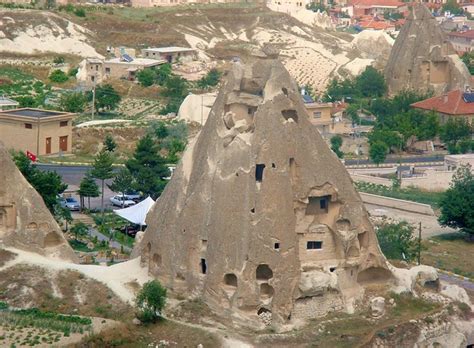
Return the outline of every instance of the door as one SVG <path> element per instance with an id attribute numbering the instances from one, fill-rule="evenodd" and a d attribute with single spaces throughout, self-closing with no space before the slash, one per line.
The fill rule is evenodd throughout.
<path id="1" fill-rule="evenodd" d="M 47 137 L 49 138 L 46 138 L 46 154 L 50 154 L 51 152 L 51 137 Z"/>
<path id="2" fill-rule="evenodd" d="M 63 136 L 59 137 L 59 145 L 60 151 L 65 152 L 69 151 L 68 150 L 68 136 Z"/>

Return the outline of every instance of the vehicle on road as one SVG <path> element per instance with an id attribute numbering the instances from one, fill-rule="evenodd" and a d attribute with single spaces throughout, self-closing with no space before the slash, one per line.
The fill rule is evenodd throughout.
<path id="1" fill-rule="evenodd" d="M 79 211 L 80 209 L 80 205 L 78 201 L 74 198 L 73 197 L 69 197 L 65 198 L 62 197 L 58 199 L 60 206 L 67 209 L 71 211 Z"/>
<path id="2" fill-rule="evenodd" d="M 126 196 L 121 195 L 117 195 L 110 198 L 110 203 L 111 201 L 112 205 L 120 207 L 127 207 L 137 204 L 132 200 L 128 199 L 128 197 Z"/>
<path id="3" fill-rule="evenodd" d="M 125 191 L 127 192 L 123 195 L 129 200 L 131 200 L 137 203 L 138 202 L 142 200 L 142 196 L 139 192 L 135 191 Z"/>

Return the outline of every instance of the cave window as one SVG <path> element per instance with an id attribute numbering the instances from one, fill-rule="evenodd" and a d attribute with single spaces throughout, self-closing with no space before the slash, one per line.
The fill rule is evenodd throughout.
<path id="1" fill-rule="evenodd" d="M 204 258 L 201 258 L 200 263 L 201 272 L 202 274 L 206 274 L 207 270 L 207 266 L 206 261 Z"/>
<path id="2" fill-rule="evenodd" d="M 320 208 L 321 210 L 325 210 L 327 213 L 328 208 L 327 199 L 320 199 Z"/>
<path id="3" fill-rule="evenodd" d="M 321 213 L 327 213 L 328 211 L 330 196 L 325 196 L 321 197 L 309 197 L 308 200 L 309 200 L 308 204 L 306 208 L 306 215 L 313 215 Z"/>
<path id="4" fill-rule="evenodd" d="M 307 249 L 309 250 L 322 249 L 322 241 L 307 241 Z"/>
<path id="5" fill-rule="evenodd" d="M 254 107 L 248 107 L 248 115 L 252 115 L 256 112 L 256 108 Z"/>
<path id="6" fill-rule="evenodd" d="M 224 281 L 225 285 L 234 287 L 238 287 L 237 286 L 238 281 L 236 275 L 232 273 L 228 273 L 230 274 L 225 274 L 224 279 Z"/>
<path id="7" fill-rule="evenodd" d="M 283 110 L 281 113 L 284 119 L 287 121 L 290 119 L 297 123 L 298 121 L 298 116 L 296 110 Z"/>
<path id="8" fill-rule="evenodd" d="M 334 272 L 336 269 L 336 267 L 330 267 L 329 271 L 330 269 L 330 272 Z"/>
<path id="9" fill-rule="evenodd" d="M 263 178 L 263 173 L 265 168 L 265 164 L 257 164 L 256 166 L 256 170 L 255 175 L 257 183 L 258 182 L 262 182 Z"/>
<path id="10" fill-rule="evenodd" d="M 253 214 L 254 212 L 255 214 L 255 208 L 251 208 L 250 212 Z"/>
<path id="11" fill-rule="evenodd" d="M 257 280 L 268 280 L 272 278 L 273 278 L 273 272 L 270 267 L 266 264 L 261 264 L 257 267 L 256 272 L 256 276 Z"/>
<path id="12" fill-rule="evenodd" d="M 282 90 L 283 94 L 286 96 L 288 96 L 288 90 L 287 89 L 283 87 Z"/>
<path id="13" fill-rule="evenodd" d="M 276 164 L 274 163 L 272 163 L 272 168 L 276 168 Z"/>
<path id="14" fill-rule="evenodd" d="M 279 250 L 280 248 L 280 243 L 279 242 L 275 242 L 274 244 L 274 248 L 275 250 Z"/>

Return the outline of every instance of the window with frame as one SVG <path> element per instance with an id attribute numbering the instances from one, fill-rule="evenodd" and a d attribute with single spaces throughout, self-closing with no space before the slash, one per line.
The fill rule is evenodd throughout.
<path id="1" fill-rule="evenodd" d="M 32 124 L 30 123 L 25 123 L 24 126 L 26 129 L 32 129 Z"/>
<path id="2" fill-rule="evenodd" d="M 322 241 L 307 241 L 307 249 L 310 250 L 322 249 Z"/>
<path id="3" fill-rule="evenodd" d="M 64 127 L 68 126 L 68 121 L 60 121 L 60 127 Z"/>
<path id="4" fill-rule="evenodd" d="M 316 111 L 314 112 L 313 113 L 313 117 L 316 118 L 321 118 L 321 112 L 317 111 Z"/>

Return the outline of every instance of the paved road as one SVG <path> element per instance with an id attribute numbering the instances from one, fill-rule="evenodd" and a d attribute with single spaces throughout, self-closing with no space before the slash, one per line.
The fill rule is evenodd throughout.
<path id="1" fill-rule="evenodd" d="M 468 280 L 459 279 L 459 278 L 445 274 L 439 272 L 439 276 L 440 280 L 453 284 L 455 284 L 471 291 L 474 291 L 474 283 Z"/>
<path id="2" fill-rule="evenodd" d="M 444 162 L 444 155 L 434 155 L 432 156 L 420 156 L 402 157 L 401 160 L 402 163 L 409 163 L 432 162 Z M 348 159 L 344 161 L 346 165 L 367 164 L 373 164 L 373 162 L 367 159 L 359 159 L 361 160 L 353 159 Z M 396 164 L 401 159 L 397 156 L 390 156 L 386 158 L 384 163 L 389 164 L 393 163 Z"/>
<path id="3" fill-rule="evenodd" d="M 132 249 L 127 246 L 121 244 L 117 241 L 113 240 L 115 241 L 110 242 L 110 238 L 101 233 L 97 230 L 96 229 L 91 227 L 90 229 L 89 227 L 89 233 L 92 237 L 96 237 L 100 241 L 105 241 L 110 243 L 109 244 L 112 248 L 119 249 L 123 246 L 124 250 L 128 252 L 132 252 Z M 116 232 L 119 233 L 121 232 Z"/>

